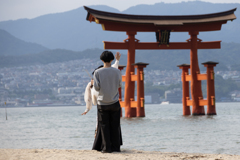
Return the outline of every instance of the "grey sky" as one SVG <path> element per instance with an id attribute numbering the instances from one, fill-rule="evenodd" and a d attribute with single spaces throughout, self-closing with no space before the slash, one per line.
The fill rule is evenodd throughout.
<path id="1" fill-rule="evenodd" d="M 14 20 L 22 18 L 34 18 L 43 15 L 51 13 L 54 13 L 67 11 L 78 8 L 84 5 L 88 6 L 91 5 L 107 5 L 111 7 L 113 7 L 121 11 L 133 6 L 140 4 L 153 4 L 162 2 L 169 3 L 175 3 L 185 1 L 196 1 L 194 0 L 0 0 L 0 21 L 10 20 Z M 240 3 L 240 0 L 201 0 L 204 1 L 214 3 Z"/>

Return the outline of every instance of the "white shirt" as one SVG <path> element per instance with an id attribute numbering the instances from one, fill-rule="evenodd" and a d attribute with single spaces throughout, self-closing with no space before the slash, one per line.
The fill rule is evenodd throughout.
<path id="1" fill-rule="evenodd" d="M 91 82 L 89 82 L 86 87 L 85 91 L 84 98 L 86 105 L 85 113 L 86 112 L 87 112 L 91 110 L 92 108 L 92 104 L 95 105 L 97 105 L 97 98 L 99 93 L 97 93 L 99 92 L 95 90 L 93 86 L 91 89 Z M 117 68 L 118 69 L 119 62 L 117 59 L 114 64 L 111 67 Z"/>

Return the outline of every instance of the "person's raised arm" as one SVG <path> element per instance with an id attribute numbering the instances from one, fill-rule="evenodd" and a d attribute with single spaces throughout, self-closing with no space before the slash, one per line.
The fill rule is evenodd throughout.
<path id="1" fill-rule="evenodd" d="M 118 51 L 115 55 L 116 61 L 115 59 L 115 63 L 111 66 L 113 67 L 117 69 L 118 69 L 119 63 L 119 62 L 121 55 Z"/>

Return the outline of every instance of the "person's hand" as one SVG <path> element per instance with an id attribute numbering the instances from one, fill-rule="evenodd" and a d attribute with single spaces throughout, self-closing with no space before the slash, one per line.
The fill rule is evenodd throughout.
<path id="1" fill-rule="evenodd" d="M 121 55 L 118 51 L 115 55 L 116 60 L 118 60 L 119 62 Z"/>
<path id="2" fill-rule="evenodd" d="M 84 112 L 80 115 L 86 115 L 87 113 L 88 112 Z"/>
<path id="3" fill-rule="evenodd" d="M 91 80 L 91 85 L 93 85 L 94 84 L 94 80 L 92 78 Z"/>

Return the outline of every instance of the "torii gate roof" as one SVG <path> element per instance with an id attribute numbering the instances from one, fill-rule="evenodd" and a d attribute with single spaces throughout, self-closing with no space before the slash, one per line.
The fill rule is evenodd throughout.
<path id="1" fill-rule="evenodd" d="M 237 18 L 234 13 L 236 10 L 236 8 L 228 11 L 221 12 L 209 14 L 195 15 L 180 15 L 172 16 L 166 15 L 168 16 L 150 15 L 139 15 L 121 14 L 102 11 L 92 9 L 88 7 L 84 6 L 88 13 L 86 19 L 91 22 L 94 21 L 103 25 L 103 30 L 122 31 L 156 31 L 160 29 L 167 29 L 179 32 L 192 30 L 193 28 L 198 31 L 207 31 L 220 30 L 222 24 L 226 23 L 229 20 L 233 20 Z"/>

